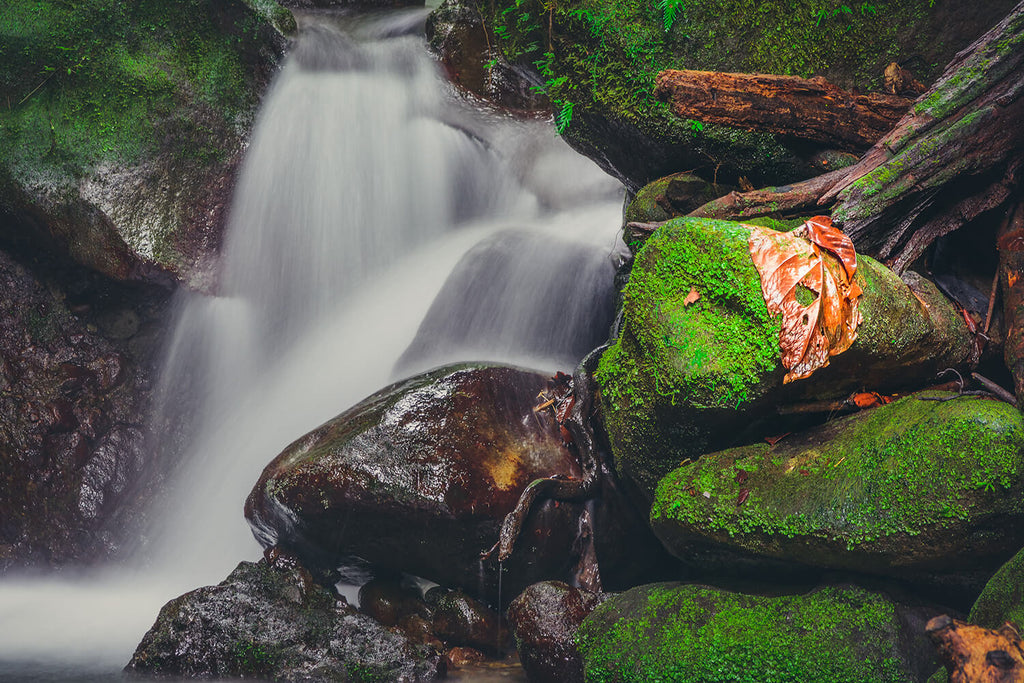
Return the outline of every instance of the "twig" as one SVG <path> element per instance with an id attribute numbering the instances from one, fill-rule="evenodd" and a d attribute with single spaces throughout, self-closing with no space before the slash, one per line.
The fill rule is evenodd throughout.
<path id="1" fill-rule="evenodd" d="M 31 91 L 20 101 L 19 101 L 17 106 L 21 105 L 50 80 L 56 72 L 55 70 L 45 79 Z"/>
<path id="2" fill-rule="evenodd" d="M 987 341 L 990 327 L 993 316 L 998 286 L 998 279 L 999 273 L 997 269 L 992 282 L 988 306 L 983 332 Z"/>
<path id="3" fill-rule="evenodd" d="M 1012 394 L 994 382 L 975 372 L 972 372 L 972 377 L 990 392 L 1001 400 L 1010 404 L 1017 408 L 1017 401 L 1013 394 Z"/>

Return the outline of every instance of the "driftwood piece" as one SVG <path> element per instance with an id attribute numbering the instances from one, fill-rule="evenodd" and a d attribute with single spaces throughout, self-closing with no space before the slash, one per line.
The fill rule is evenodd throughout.
<path id="1" fill-rule="evenodd" d="M 852 151 L 860 151 L 869 147 L 892 128 L 906 112 L 912 101 L 907 98 L 885 93 L 859 94 L 844 90 L 821 77 L 807 79 L 796 76 L 713 72 L 688 70 L 665 70 L 658 74 L 654 93 L 660 100 L 669 102 L 674 113 L 680 117 L 735 127 L 768 132 L 826 144 Z"/>
<path id="2" fill-rule="evenodd" d="M 929 620 L 925 631 L 937 647 L 939 660 L 948 670 L 950 683 L 1024 683 L 1024 651 L 1019 633 L 1009 623 L 997 630 L 991 630 L 952 619 L 945 614 Z"/>
<path id="3" fill-rule="evenodd" d="M 1002 225 L 997 238 L 997 245 L 999 253 L 999 265 L 998 278 L 1003 296 L 1003 309 L 1006 329 L 1004 351 L 1004 359 L 1013 377 L 1018 406 L 1024 406 L 1024 202 L 1019 202 Z"/>
<path id="4" fill-rule="evenodd" d="M 1018 172 L 1024 163 L 1024 1 L 1003 20 L 953 59 L 937 82 L 915 104 L 893 130 L 875 144 L 855 165 L 794 185 L 733 195 L 702 206 L 690 215 L 724 218 L 821 213 L 824 207 L 834 206 L 832 218 L 848 232 L 860 252 L 878 257 L 899 273 L 906 269 L 932 241 L 1003 205 L 1019 187 Z"/>

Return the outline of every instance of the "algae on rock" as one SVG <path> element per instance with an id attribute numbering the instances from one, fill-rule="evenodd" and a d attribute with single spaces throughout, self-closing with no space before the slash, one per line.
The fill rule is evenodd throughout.
<path id="1" fill-rule="evenodd" d="M 917 277 L 911 287 L 873 259 L 859 256 L 856 280 L 864 292 L 859 305 L 864 318 L 853 346 L 809 378 L 783 386 L 778 320 L 770 318 L 762 295 L 759 277 L 748 252 L 749 228 L 741 223 L 682 217 L 662 225 L 638 250 L 623 300 L 623 323 L 620 336 L 602 357 L 597 373 L 605 419 L 618 473 L 633 482 L 648 499 L 662 476 L 685 459 L 761 437 L 742 434 L 752 421 L 782 403 L 844 397 L 865 387 L 884 392 L 931 379 L 936 371 L 962 363 L 971 351 L 971 337 L 951 304 L 929 283 Z M 685 303 L 692 288 L 701 295 L 697 302 Z"/>
<path id="2" fill-rule="evenodd" d="M 677 468 L 660 480 L 650 518 L 656 534 L 671 552 L 682 559 L 700 554 L 705 571 L 728 567 L 737 556 L 762 558 L 766 565 L 859 571 L 951 585 L 975 584 L 1024 542 L 1024 419 L 1016 409 L 999 401 L 964 397 L 942 402 L 925 398 L 949 398 L 951 394 L 930 392 L 927 396 L 915 395 L 790 436 L 772 446 L 762 443 L 706 454 L 697 461 Z M 939 582 L 934 576 L 963 575 Z"/>
<path id="3" fill-rule="evenodd" d="M 584 663 L 585 679 L 595 683 L 669 681 L 676 683 L 723 681 L 758 683 L 842 683 L 918 681 L 936 668 L 929 642 L 906 624 L 921 620 L 906 617 L 903 609 L 885 596 L 852 586 L 823 587 L 803 595 L 769 597 L 732 593 L 703 585 L 670 583 L 644 585 L 608 599 L 594 610 L 581 625 L 577 638 Z"/>

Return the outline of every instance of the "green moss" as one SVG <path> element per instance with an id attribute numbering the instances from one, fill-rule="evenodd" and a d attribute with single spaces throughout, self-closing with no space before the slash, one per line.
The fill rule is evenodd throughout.
<path id="1" fill-rule="evenodd" d="M 10 0 L 0 16 L 0 91 L 5 93 L 0 105 L 0 162 L 16 178 L 74 181 L 102 162 L 134 163 L 143 152 L 157 148 L 170 133 L 185 137 L 189 144 L 180 144 L 181 153 L 203 155 L 220 145 L 214 128 L 232 129 L 250 118 L 257 102 L 256 74 L 250 61 L 261 44 L 256 36 L 265 24 L 258 15 L 241 13 L 237 19 L 227 20 L 214 4 L 200 0 L 166 3 L 151 0 L 129 3 L 101 0 L 67 3 L 50 0 Z M 207 111 L 208 122 L 180 118 L 178 111 L 184 101 Z"/>
<path id="2" fill-rule="evenodd" d="M 731 538 L 734 544 L 747 549 L 763 548 L 767 536 L 814 538 L 848 547 L 899 544 L 926 532 L 931 539 L 991 514 L 1024 514 L 1019 494 L 1024 466 L 1024 423 L 1019 412 L 1001 402 L 964 399 L 946 402 L 924 401 L 911 397 L 837 421 L 772 446 L 760 444 L 717 452 L 673 471 L 660 482 L 651 512 L 651 521 L 669 535 L 674 527 L 717 538 Z M 742 483 L 736 480 L 737 467 L 751 472 Z M 739 502 L 740 488 L 748 490 L 746 500 Z"/>
<path id="3" fill-rule="evenodd" d="M 988 582 L 971 609 L 968 621 L 986 628 L 997 629 L 1008 621 L 1020 631 L 1024 631 L 1024 551 L 1021 551 L 999 569 Z"/>
<path id="4" fill-rule="evenodd" d="M 914 680 L 897 648 L 901 635 L 895 607 L 885 598 L 855 587 L 826 587 L 805 595 L 768 597 L 734 594 L 699 585 L 655 584 L 633 589 L 604 603 L 583 623 L 577 635 L 587 682 L 604 683 L 636 681 L 685 683 L 690 682 L 811 683 L 818 682 L 906 681 Z"/>

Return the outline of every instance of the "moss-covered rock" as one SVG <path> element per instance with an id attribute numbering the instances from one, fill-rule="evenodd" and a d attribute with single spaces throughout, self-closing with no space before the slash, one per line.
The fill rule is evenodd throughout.
<path id="1" fill-rule="evenodd" d="M 836 420 L 770 445 L 763 443 L 711 453 L 670 472 L 659 484 L 650 517 L 655 532 L 674 555 L 700 559 L 706 571 L 742 565 L 737 556 L 752 557 L 747 564 L 785 565 L 861 571 L 953 585 L 976 583 L 1024 542 L 1024 419 L 1016 409 L 999 401 L 966 397 L 940 402 L 916 394 L 884 406 Z M 932 392 L 928 396 L 941 399 L 952 395 Z M 956 579 L 931 578 L 956 574 Z"/>
<path id="2" fill-rule="evenodd" d="M 661 682 L 838 683 L 917 681 L 936 669 L 931 646 L 924 637 L 921 616 L 903 608 L 882 595 L 851 586 L 820 588 L 806 594 L 771 597 L 737 594 L 699 585 L 671 583 L 644 585 L 613 597 L 596 608 L 581 626 L 577 636 L 587 683 Z"/>
<path id="3" fill-rule="evenodd" d="M 541 0 L 462 1 L 477 7 L 489 30 L 490 43 L 498 47 L 509 61 L 534 65 L 549 92 L 568 141 L 616 175 L 634 191 L 655 178 L 683 170 L 697 169 L 702 175 L 733 183 L 739 174 L 748 175 L 755 185 L 775 184 L 816 174 L 814 163 L 797 157 L 773 138 L 679 119 L 652 96 L 654 80 L 660 69 L 673 68 L 824 76 L 845 88 L 881 89 L 884 67 L 894 60 L 906 65 L 925 83 L 935 77 L 955 54 L 998 21 L 1016 4 L 1012 0 L 978 3 L 967 0 L 925 0 L 848 3 L 841 0 L 713 0 L 706 2 L 619 0 L 576 0 L 570 3 L 552 3 Z"/>
<path id="4" fill-rule="evenodd" d="M 759 414 L 783 402 L 846 396 L 865 387 L 882 392 L 933 377 L 935 371 L 961 363 L 970 352 L 970 336 L 953 307 L 931 284 L 916 277 L 912 288 L 879 263 L 867 257 L 858 257 L 857 281 L 864 291 L 859 304 L 864 319 L 853 346 L 810 377 L 784 386 L 779 346 L 779 322 L 768 314 L 748 246 L 749 228 L 743 224 L 705 219 L 674 219 L 658 229 L 638 251 L 623 299 L 623 324 L 620 336 L 602 357 L 596 374 L 617 470 L 649 497 L 660 477 L 686 459 L 765 435 L 743 432 Z M 692 288 L 701 295 L 695 303 L 684 303 Z"/>
<path id="5" fill-rule="evenodd" d="M 98 0 L 70 3 L 47 0 L 11 0 L 0 18 L 0 89 L 8 98 L 0 104 L 0 215 L 0 237 L 13 241 L 30 241 L 117 279 L 168 279 L 165 271 L 195 287 L 203 287 L 219 243 L 235 172 L 262 93 L 283 54 L 285 39 L 280 30 L 294 31 L 294 18 L 271 0 L 192 0 L 170 3 L 148 0 L 126 3 Z"/>
<path id="6" fill-rule="evenodd" d="M 992 576 L 973 605 L 968 618 L 968 622 L 991 629 L 999 629 L 1005 622 L 1010 622 L 1020 631 L 1024 631 L 1024 549 L 1015 555 Z"/>
<path id="7" fill-rule="evenodd" d="M 626 208 L 624 214 L 624 222 L 658 222 L 685 215 L 711 200 L 729 193 L 733 188 L 729 186 L 715 185 L 691 173 L 681 172 L 657 179 L 649 183 L 639 190 Z"/>

